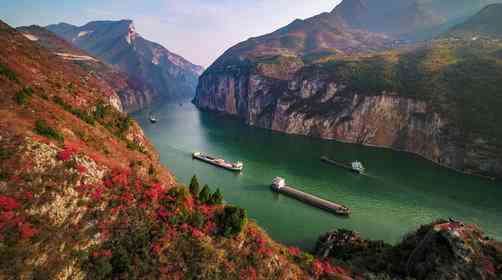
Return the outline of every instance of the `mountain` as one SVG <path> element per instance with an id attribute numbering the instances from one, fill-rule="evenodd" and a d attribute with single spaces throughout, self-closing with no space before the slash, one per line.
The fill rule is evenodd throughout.
<path id="1" fill-rule="evenodd" d="M 55 46 L 48 50 L 36 41 L 48 38 L 19 31 L 0 21 L 0 112 L 2 116 L 0 120 L 0 279 L 208 279 L 230 280 L 239 279 L 341 279 L 408 279 L 412 277 L 419 280 L 452 279 L 496 279 L 502 272 L 502 244 L 488 238 L 475 226 L 452 221 L 438 221 L 406 236 L 400 244 L 391 246 L 378 241 L 363 240 L 356 233 L 340 230 L 329 233 L 320 238 L 316 256 L 295 247 L 287 247 L 275 242 L 253 222 L 248 220 L 245 209 L 222 203 L 222 195 L 205 187 L 200 191 L 198 178 L 193 178 L 188 188 L 180 184 L 169 170 L 162 166 L 157 153 L 137 123 L 120 110 L 117 93 L 106 82 L 75 64 L 74 58 L 88 59 L 83 52 L 65 56 L 54 53 Z"/>
<path id="2" fill-rule="evenodd" d="M 152 88 L 153 95 L 149 103 L 168 100 L 185 99 L 193 97 L 199 76 L 203 70 L 201 66 L 194 65 L 182 57 L 171 52 L 159 44 L 147 40 L 135 31 L 134 23 L 128 19 L 119 21 L 95 21 L 79 27 L 63 23 L 47 26 L 48 30 L 55 33 L 74 45 L 106 63 L 116 67 L 134 79 L 138 80 Z"/>
<path id="3" fill-rule="evenodd" d="M 474 15 L 484 7 L 489 4 L 502 2 L 499 0 L 386 0 L 382 1 L 360 0 L 345 0 L 331 12 L 342 20 L 346 25 L 351 27 L 385 34 L 403 39 L 419 40 L 424 39 L 429 39 Z"/>
<path id="4" fill-rule="evenodd" d="M 465 22 L 453 28 L 447 32 L 445 36 L 450 36 L 466 38 L 480 37 L 489 38 L 493 38 L 502 39 L 502 30 L 498 27 L 502 26 L 502 4 L 493 4 L 488 6 L 487 6 L 477 14 Z"/>
<path id="5" fill-rule="evenodd" d="M 43 41 L 47 38 L 19 31 L 0 21 L 0 135 L 0 279 L 252 279 L 318 279 L 324 276 L 351 279 L 351 272 L 327 261 L 321 261 L 296 248 L 292 250 L 274 241 L 252 221 L 248 221 L 246 211 L 238 207 L 222 204 L 223 197 L 213 190 L 203 192 L 210 201 L 198 197 L 197 181 L 192 182 L 190 190 L 179 183 L 171 172 L 161 165 L 157 153 L 137 123 L 120 110 L 117 93 L 101 78 L 90 73 L 75 63 L 76 54 L 87 60 L 84 53 L 74 53 L 70 56 L 59 55 L 44 47 L 36 39 Z M 323 269 L 314 272 L 309 268 L 320 263 Z"/>
<path id="6" fill-rule="evenodd" d="M 125 111 L 130 112 L 136 111 L 146 107 L 153 102 L 153 89 L 138 79 L 132 78 L 127 74 L 114 67 L 104 63 L 53 33 L 42 27 L 36 26 L 29 26 L 16 28 L 20 31 L 29 39 L 40 44 L 57 55 L 68 61 L 71 61 L 85 70 L 105 81 L 115 90 L 120 98 L 123 107 Z"/>
<path id="7" fill-rule="evenodd" d="M 389 35 L 382 35 L 350 26 L 339 13 L 356 13 L 363 23 L 366 14 L 378 13 L 390 7 L 375 7 L 363 0 L 357 1 L 344 1 L 332 12 L 294 23 L 273 33 L 245 41 L 228 50 L 201 75 L 194 103 L 200 108 L 239 117 L 246 124 L 283 132 L 374 146 L 387 147 L 417 154 L 438 164 L 471 174 L 502 178 L 502 133 L 498 124 L 502 119 L 498 106 L 502 106 L 502 97 L 497 88 L 502 86 L 501 73 L 502 43 L 495 40 L 480 40 L 443 38 L 415 44 L 405 44 Z M 277 43 L 298 35 L 314 36 L 326 32 L 338 38 L 328 42 L 330 49 L 320 47 L 319 41 L 312 40 L 313 44 L 286 45 Z M 391 8 L 402 8 L 406 1 L 391 1 Z M 383 38 L 374 43 L 366 38 Z M 357 47 L 346 47 L 347 40 Z M 374 7 L 378 12 L 370 12 Z"/>

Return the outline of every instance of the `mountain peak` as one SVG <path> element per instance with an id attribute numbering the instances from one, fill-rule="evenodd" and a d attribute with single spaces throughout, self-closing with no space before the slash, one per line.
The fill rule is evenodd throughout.
<path id="1" fill-rule="evenodd" d="M 463 23 L 458 25 L 454 27 L 448 32 L 447 32 L 446 36 L 452 36 L 468 38 L 475 37 L 495 37 L 499 38 L 502 37 L 502 32 L 499 27 L 502 26 L 502 4 L 490 4 L 485 7 L 478 13 Z"/>

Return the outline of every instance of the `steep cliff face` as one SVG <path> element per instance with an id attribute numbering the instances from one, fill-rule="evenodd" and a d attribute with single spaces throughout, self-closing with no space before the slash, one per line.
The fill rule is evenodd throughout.
<path id="1" fill-rule="evenodd" d="M 383 57 L 349 58 L 338 58 L 318 64 L 303 66 L 299 63 L 279 63 L 267 61 L 258 61 L 243 63 L 226 68 L 211 68 L 201 77 L 197 95 L 194 101 L 198 107 L 235 116 L 250 125 L 293 134 L 297 134 L 374 146 L 388 147 L 417 154 L 442 165 L 470 173 L 498 177 L 502 176 L 501 148 L 499 142 L 500 132 L 495 123 L 501 118 L 493 105 L 501 103 L 500 94 L 486 86 L 486 82 L 497 83 L 498 68 L 491 68 L 491 62 L 474 59 L 469 67 L 465 61 L 457 65 L 439 66 L 434 64 L 443 59 L 445 54 L 455 56 L 457 52 L 465 54 L 471 47 L 464 44 L 441 41 L 429 46 L 393 54 L 385 53 Z M 470 67 L 484 67 L 485 74 L 481 80 L 474 79 Z M 482 53 L 491 53 L 500 47 L 496 42 L 485 49 Z M 484 89 L 482 100 L 475 89 Z M 459 86 L 469 80 L 468 87 Z M 466 71 L 448 70 L 458 68 Z M 425 64 L 430 68 L 420 68 Z"/>
<path id="2" fill-rule="evenodd" d="M 376 8 L 363 1 L 345 1 L 330 14 L 324 14 L 292 24 L 273 33 L 246 41 L 230 49 L 215 62 L 201 77 L 194 102 L 198 107 L 239 117 L 249 125 L 285 132 L 366 145 L 388 147 L 417 154 L 442 165 L 469 173 L 502 178 L 502 130 L 498 124 L 502 119 L 502 114 L 498 108 L 502 103 L 502 97 L 497 88 L 502 85 L 501 43 L 499 39 L 488 34 L 479 40 L 461 39 L 446 35 L 438 39 L 418 44 L 402 44 L 380 35 L 353 29 L 340 19 L 340 13 L 375 13 Z M 329 43 L 329 49 L 322 49 L 323 44 L 289 45 L 276 42 L 286 42 L 285 38 L 302 34 L 314 36 L 310 42 L 316 42 L 314 34 L 336 34 Z M 498 14 L 498 5 L 490 5 L 474 18 Z M 351 47 L 346 47 L 347 38 L 357 38 Z M 391 1 L 397 7 L 406 3 Z M 360 3 L 351 9 L 349 3 Z M 382 38 L 373 43 L 369 38 Z M 486 29 L 486 18 L 481 25 Z"/>
<path id="3" fill-rule="evenodd" d="M 89 53 L 93 56 L 129 75 L 138 84 L 147 86 L 149 90 L 142 90 L 139 95 L 127 90 L 124 94 L 124 103 L 133 110 L 158 102 L 192 98 L 195 93 L 198 77 L 203 70 L 202 66 L 197 66 L 180 56 L 171 52 L 159 44 L 144 39 L 135 29 L 133 22 L 129 20 L 120 21 L 102 21 L 92 22 L 80 27 L 62 23 L 45 27 L 75 46 Z"/>

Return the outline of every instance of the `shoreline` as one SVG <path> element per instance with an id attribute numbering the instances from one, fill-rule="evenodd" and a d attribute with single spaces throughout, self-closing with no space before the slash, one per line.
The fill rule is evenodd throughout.
<path id="1" fill-rule="evenodd" d="M 249 127 L 266 130 L 267 131 L 288 135 L 306 137 L 312 139 L 327 141 L 332 141 L 340 143 L 380 149 L 389 150 L 396 152 L 403 153 L 415 156 L 421 159 L 439 166 L 461 174 L 475 177 L 491 181 L 496 182 L 502 181 L 502 178 L 500 178 L 479 174 L 473 173 L 442 164 L 436 161 L 430 159 L 420 154 L 419 153 L 388 146 L 371 144 L 364 144 L 347 141 L 341 139 L 335 138 L 325 138 L 312 136 L 310 135 L 294 133 L 288 133 L 284 131 L 258 126 L 247 124 L 241 117 L 223 112 L 200 107 L 192 100 L 190 103 L 194 105 L 197 109 L 202 111 L 212 113 L 229 119 L 238 120 L 244 125 Z"/>

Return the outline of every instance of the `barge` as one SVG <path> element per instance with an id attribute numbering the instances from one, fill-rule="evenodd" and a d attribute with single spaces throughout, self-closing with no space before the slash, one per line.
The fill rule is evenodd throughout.
<path id="1" fill-rule="evenodd" d="M 348 170 L 359 174 L 363 174 L 366 170 L 364 166 L 361 162 L 357 161 L 352 162 L 348 162 L 331 159 L 325 156 L 321 157 L 321 161 L 322 161 L 329 164 L 335 165 L 337 166 Z"/>
<path id="2" fill-rule="evenodd" d="M 193 158 L 213 165 L 232 171 L 234 171 L 239 172 L 243 170 L 244 166 L 245 165 L 241 162 L 231 163 L 226 161 L 222 159 L 207 155 L 198 152 L 194 152 L 192 155 Z"/>
<path id="3" fill-rule="evenodd" d="M 313 206 L 335 214 L 343 216 L 348 216 L 351 214 L 351 210 L 347 207 L 312 195 L 298 190 L 293 187 L 287 185 L 285 179 L 280 177 L 278 177 L 273 180 L 271 187 L 273 191 L 284 194 L 288 196 Z"/>

